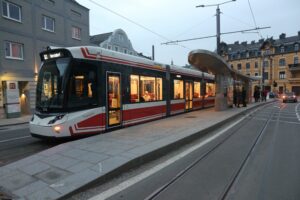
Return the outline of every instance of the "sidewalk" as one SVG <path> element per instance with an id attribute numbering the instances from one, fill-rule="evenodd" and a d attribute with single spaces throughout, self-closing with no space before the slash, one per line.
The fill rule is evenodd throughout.
<path id="1" fill-rule="evenodd" d="M 126 171 L 132 167 L 140 165 L 173 149 L 180 145 L 187 143 L 217 127 L 244 114 L 250 110 L 266 103 L 254 103 L 245 108 L 234 108 L 219 112 L 209 109 L 191 112 L 164 119 L 126 128 L 95 136 L 62 144 L 34 155 L 2 167 L 0 169 L 0 191 L 10 196 L 15 199 L 55 199 L 62 198 L 94 181 L 104 181 Z"/>
<path id="2" fill-rule="evenodd" d="M 0 119 L 0 127 L 7 126 L 17 125 L 21 124 L 25 124 L 29 122 L 32 117 L 32 115 L 25 115 L 23 116 L 22 116 L 18 118 L 2 119 Z"/>

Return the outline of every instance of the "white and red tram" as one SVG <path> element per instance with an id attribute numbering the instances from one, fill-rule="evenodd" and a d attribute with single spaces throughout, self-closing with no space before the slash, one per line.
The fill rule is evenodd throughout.
<path id="1" fill-rule="evenodd" d="M 161 64 L 151 60 L 112 51 L 96 47 L 72 47 L 68 48 L 53 48 L 40 53 L 42 64 L 38 78 L 36 96 L 36 111 L 30 122 L 30 130 L 33 137 L 72 137 L 98 133 L 117 128 L 124 127 L 185 112 L 212 106 L 214 105 L 214 96 L 215 92 L 214 77 L 209 74 L 194 70 Z"/>

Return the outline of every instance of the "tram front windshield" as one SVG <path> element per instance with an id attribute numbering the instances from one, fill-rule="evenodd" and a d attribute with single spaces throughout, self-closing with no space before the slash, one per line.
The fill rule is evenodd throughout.
<path id="1" fill-rule="evenodd" d="M 64 94 L 64 90 L 66 83 L 66 76 L 65 76 L 70 60 L 69 58 L 61 58 L 45 62 L 41 68 L 38 79 L 37 88 L 37 92 L 36 107 L 38 111 L 43 112 L 55 111 L 59 111 L 63 108 Z"/>

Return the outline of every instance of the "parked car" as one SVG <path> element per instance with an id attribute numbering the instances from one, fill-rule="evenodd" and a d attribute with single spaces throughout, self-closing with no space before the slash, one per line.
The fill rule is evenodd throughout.
<path id="1" fill-rule="evenodd" d="M 294 92 L 289 92 L 282 94 L 282 97 L 283 103 L 290 102 L 288 101 L 293 102 L 297 102 L 297 97 Z"/>
<path id="2" fill-rule="evenodd" d="M 275 98 L 276 96 L 276 94 L 272 92 L 269 92 L 269 98 Z"/>

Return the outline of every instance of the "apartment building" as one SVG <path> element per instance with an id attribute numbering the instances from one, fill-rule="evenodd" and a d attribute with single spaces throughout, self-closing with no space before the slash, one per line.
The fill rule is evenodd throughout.
<path id="1" fill-rule="evenodd" d="M 300 95 L 300 65 L 299 61 L 300 53 L 300 30 L 297 35 L 288 37 L 283 32 L 278 39 L 273 39 L 273 37 L 266 39 L 262 39 L 258 41 L 246 42 L 240 42 L 238 41 L 232 44 L 221 43 L 221 47 L 222 55 L 231 65 L 233 69 L 237 70 L 246 75 L 255 76 L 260 78 L 260 81 L 254 82 L 252 87 L 260 87 L 264 86 L 265 89 L 277 93 L 282 93 L 286 91 L 292 91 L 299 95 Z"/>
<path id="2" fill-rule="evenodd" d="M 0 8 L 1 12 L 0 21 L 0 118 L 7 117 L 9 118 L 31 113 L 34 109 L 35 105 L 35 89 L 37 76 L 41 62 L 40 63 L 39 53 L 47 48 L 47 46 L 77 46 L 89 44 L 89 10 L 74 0 L 0 0 Z"/>

